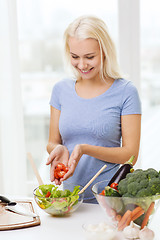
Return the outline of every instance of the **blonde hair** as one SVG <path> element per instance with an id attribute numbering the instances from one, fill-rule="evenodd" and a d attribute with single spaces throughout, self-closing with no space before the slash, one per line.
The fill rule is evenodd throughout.
<path id="1" fill-rule="evenodd" d="M 86 39 L 91 38 L 97 40 L 99 44 L 101 56 L 101 77 L 104 81 L 105 80 L 109 77 L 115 79 L 121 78 L 122 77 L 120 71 L 117 59 L 115 46 L 108 32 L 108 30 L 106 24 L 100 19 L 94 16 L 82 16 L 76 19 L 70 24 L 69 25 L 64 34 L 65 48 L 65 54 L 67 59 L 70 63 L 70 56 L 69 39 L 70 37 L 74 37 L 78 39 Z"/>

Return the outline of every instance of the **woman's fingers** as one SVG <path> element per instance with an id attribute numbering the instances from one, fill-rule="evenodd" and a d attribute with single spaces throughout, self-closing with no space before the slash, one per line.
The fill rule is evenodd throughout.
<path id="1" fill-rule="evenodd" d="M 47 165 L 51 164 L 56 155 L 54 149 L 50 154 L 47 160 L 46 165 Z"/>
<path id="2" fill-rule="evenodd" d="M 50 179 L 52 183 L 55 179 L 54 174 L 55 167 L 53 163 L 51 163 L 50 172 Z"/>
<path id="3" fill-rule="evenodd" d="M 64 177 L 60 179 L 61 182 L 67 179 L 72 176 L 75 170 L 76 166 L 76 161 L 74 160 L 73 159 L 72 164 L 70 164 L 68 172 L 64 175 Z"/>

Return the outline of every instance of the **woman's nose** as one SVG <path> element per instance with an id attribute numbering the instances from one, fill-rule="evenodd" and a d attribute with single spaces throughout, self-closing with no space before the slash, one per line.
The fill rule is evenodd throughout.
<path id="1" fill-rule="evenodd" d="M 87 65 L 84 59 L 80 59 L 78 64 L 78 68 L 84 70 L 82 69 L 86 69 Z"/>

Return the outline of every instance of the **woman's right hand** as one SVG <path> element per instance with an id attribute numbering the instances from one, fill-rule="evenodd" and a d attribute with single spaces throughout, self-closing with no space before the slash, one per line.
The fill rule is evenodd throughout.
<path id="1" fill-rule="evenodd" d="M 56 167 L 58 163 L 62 163 L 67 166 L 68 166 L 69 154 L 69 153 L 68 149 L 64 146 L 59 144 L 60 145 L 58 145 L 54 148 L 50 154 L 46 163 L 46 165 L 47 165 L 51 164 L 50 171 L 50 179 L 52 181 L 50 182 L 55 181 L 55 184 L 61 184 L 61 182 L 59 180 L 55 179 L 54 175 L 55 167 Z"/>

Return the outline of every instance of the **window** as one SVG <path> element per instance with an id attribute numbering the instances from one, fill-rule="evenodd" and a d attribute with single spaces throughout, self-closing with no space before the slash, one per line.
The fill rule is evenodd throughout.
<path id="1" fill-rule="evenodd" d="M 160 53 L 160 27 L 159 14 L 160 4 L 158 0 L 148 1 L 150 0 L 142 0 L 140 9 L 141 17 L 140 21 L 141 25 L 141 88 L 143 108 L 142 136 L 142 163 L 144 168 L 152 167 L 158 169 L 160 168 L 159 157 L 159 151 L 158 153 L 159 145 L 160 125 L 159 126 L 160 114 Z"/>
<path id="2" fill-rule="evenodd" d="M 158 20 L 159 14 L 159 4 L 158 0 L 148 1 L 150 0 L 134 1 L 119 1 L 101 0 L 97 2 L 82 0 L 78 6 L 76 1 L 70 0 L 66 1 L 62 0 L 56 1 L 48 0 L 47 2 L 43 0 L 28 1 L 22 0 L 17 0 L 18 12 L 19 44 L 19 48 L 21 68 L 21 78 L 23 93 L 23 103 L 25 127 L 25 132 L 26 150 L 32 153 L 33 156 L 42 176 L 49 180 L 49 170 L 45 165 L 47 154 L 45 149 L 48 140 L 49 122 L 49 101 L 52 88 L 55 82 L 63 78 L 66 74 L 63 61 L 63 35 L 64 31 L 70 22 L 77 17 L 84 14 L 93 14 L 103 19 L 107 24 L 112 37 L 116 43 L 117 51 L 120 47 L 119 38 L 124 39 L 123 33 L 125 30 L 124 26 L 119 25 L 118 19 L 119 11 L 124 15 L 124 10 L 128 11 L 128 17 L 132 12 L 132 4 L 135 4 L 135 11 L 140 12 L 140 22 L 136 23 L 140 26 L 140 36 L 137 36 L 138 42 L 140 39 L 140 59 L 136 59 L 140 62 L 141 82 L 141 95 L 143 112 L 142 123 L 142 133 L 141 148 L 142 168 L 150 167 L 150 162 L 152 158 L 152 166 L 157 168 L 158 152 L 155 150 L 158 149 L 158 138 L 160 131 L 158 124 L 160 116 L 160 70 L 159 66 L 160 62 L 160 56 L 159 52 L 160 46 L 160 31 L 159 33 L 160 24 Z M 33 173 L 31 168 L 28 163 L 28 179 L 33 180 Z M 134 45 L 133 49 L 129 49 L 130 55 L 134 56 Z M 124 9 L 127 3 L 129 7 L 128 10 Z M 124 25 L 130 27 L 127 20 Z M 134 72 L 139 71 L 137 68 Z M 124 58 L 121 63 L 123 65 Z"/>

